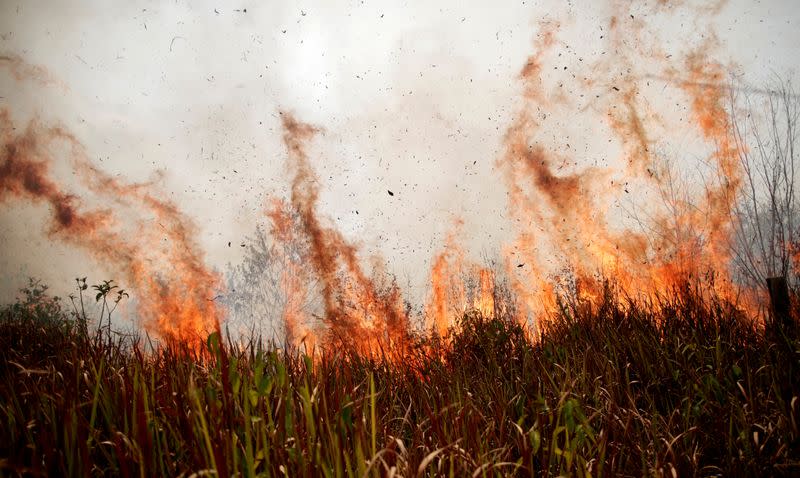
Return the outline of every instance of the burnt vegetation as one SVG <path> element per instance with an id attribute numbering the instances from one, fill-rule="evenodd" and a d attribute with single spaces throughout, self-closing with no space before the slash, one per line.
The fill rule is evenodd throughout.
<path id="1" fill-rule="evenodd" d="M 51 296 L 44 285 L 32 280 L 15 303 L 0 307 L 0 476 L 476 476 L 800 476 L 800 280 L 800 243 L 795 162 L 800 100 L 788 81 L 764 91 L 723 86 L 724 70 L 701 45 L 683 61 L 684 78 L 669 66 L 664 77 L 686 96 L 690 120 L 709 150 L 699 171 L 703 184 L 681 183 L 678 163 L 660 165 L 642 118 L 648 103 L 636 101 L 635 88 L 610 87 L 617 94 L 596 102 L 626 155 L 625 177 L 660 195 L 664 207 L 632 211 L 638 227 L 617 229 L 603 218 L 613 190 L 599 186 L 610 170 L 594 167 L 562 170 L 552 146 L 536 146 L 548 132 L 542 108 L 573 115 L 576 107 L 542 80 L 560 44 L 555 23 L 544 25 L 519 76 L 524 96 L 503 138 L 503 151 L 495 165 L 509 196 L 509 219 L 518 223 L 504 272 L 468 264 L 454 234 L 432 264 L 431 297 L 418 326 L 395 278 L 379 265 L 370 273 L 357 246 L 317 211 L 322 183 L 313 166 L 314 139 L 325 131 L 280 112 L 291 194 L 268 211 L 272 229 L 242 243 L 246 261 L 228 275 L 229 293 L 220 294 L 222 276 L 206 266 L 194 222 L 151 183 L 126 183 L 98 169 L 78 139 L 66 130 L 32 121 L 22 128 L 0 109 L 0 202 L 25 201 L 51 209 L 46 234 L 110 266 L 136 294 L 135 314 L 144 328 L 125 333 L 112 326 L 118 304 L 128 295 L 111 280 L 90 286 L 83 277 L 68 302 Z M 626 78 L 636 57 L 622 32 L 617 15 L 608 26 Z M 0 61 L 16 77 L 50 83 L 45 71 L 6 55 Z M 54 178 L 51 167 L 66 159 L 76 173 L 76 191 Z M 593 83 L 572 74 L 579 88 Z M 600 61 L 597 71 L 617 71 Z"/>
<path id="2" fill-rule="evenodd" d="M 610 286 L 595 304 L 567 297 L 536 337 L 509 316 L 486 317 L 477 311 L 466 312 L 446 336 L 413 335 L 408 343 L 370 355 L 319 346 L 314 356 L 254 340 L 243 342 L 215 332 L 200 344 L 163 343 L 156 347 L 145 336 L 120 334 L 96 319 L 90 321 L 80 303 L 96 299 L 106 304 L 100 313 L 109 314 L 119 292 L 109 283 L 100 284 L 88 295 L 85 280 L 70 304 L 50 296 L 42 285 L 33 281 L 17 301 L 0 312 L 0 468 L 5 475 L 214 476 L 486 476 L 793 475 L 799 471 L 800 341 L 794 327 L 764 327 L 695 286 L 678 289 L 655 302 L 641 303 L 617 295 Z M 796 324 L 798 294 L 792 291 L 792 314 Z"/>

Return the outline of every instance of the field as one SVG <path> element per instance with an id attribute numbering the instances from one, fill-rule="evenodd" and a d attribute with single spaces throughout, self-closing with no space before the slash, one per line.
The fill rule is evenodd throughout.
<path id="1" fill-rule="evenodd" d="M 238 477 L 441 477 L 568 476 L 587 477 L 800 476 L 800 54 L 800 1 L 699 0 L 480 2 L 81 2 L 0 2 L 0 271 L 0 476 Z M 75 274 L 114 279 L 94 284 L 80 277 L 72 294 L 60 299 L 34 275 L 57 287 Z"/>
<path id="2" fill-rule="evenodd" d="M 594 305 L 566 300 L 537 335 L 504 317 L 484 317 L 478 312 L 466 313 L 445 338 L 417 333 L 406 343 L 383 348 L 384 353 L 368 355 L 343 347 L 319 348 L 311 354 L 277 348 L 256 338 L 244 343 L 216 333 L 198 345 L 168 344 L 153 349 L 147 337 L 120 334 L 51 298 L 44 287 L 32 282 L 16 304 L 4 307 L 0 321 L 0 467 L 1 475 L 236 476 L 594 476 L 795 475 L 800 472 L 800 341 L 792 329 L 763 327 L 697 287 L 686 287 L 643 305 L 608 292 Z"/>

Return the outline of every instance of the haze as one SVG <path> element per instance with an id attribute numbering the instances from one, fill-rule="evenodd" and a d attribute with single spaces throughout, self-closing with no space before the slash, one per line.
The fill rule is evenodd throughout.
<path id="1" fill-rule="evenodd" d="M 603 70 L 597 78 L 589 65 L 616 64 L 618 52 L 605 36 L 618 7 L 613 4 L 600 6 L 552 1 L 507 3 L 491 6 L 485 2 L 302 2 L 219 4 L 208 2 L 2 2 L 0 6 L 0 55 L 17 57 L 48 72 L 19 78 L 8 68 L 0 69 L 0 106 L 9 109 L 19 125 L 36 115 L 42 122 L 63 124 L 83 143 L 96 166 L 128 181 L 156 180 L 161 190 L 197 222 L 208 264 L 220 270 L 241 259 L 241 242 L 265 221 L 265 202 L 270 196 L 286 197 L 288 186 L 279 112 L 286 111 L 325 130 L 314 142 L 313 161 L 321 183 L 320 213 L 361 246 L 362 258 L 380 255 L 414 301 L 427 294 L 427 270 L 456 218 L 464 219 L 462 242 L 474 259 L 496 256 L 502 243 L 512 240 L 513 230 L 507 219 L 507 192 L 494 166 L 523 91 L 518 76 L 532 50 L 536 35 L 547 25 L 559 24 L 558 43 L 549 55 L 560 68 L 543 79 L 553 88 L 561 81 L 579 116 L 560 108 L 544 124 L 541 141 L 578 167 L 619 165 L 620 145 L 609 142 L 601 108 L 594 109 L 595 102 L 614 103 L 606 95 L 626 72 L 641 81 L 649 118 L 664 117 L 653 126 L 666 151 L 702 149 L 691 135 L 665 125 L 679 123 L 687 99 L 671 94 L 670 80 L 659 77 L 664 68 L 682 69 L 682 62 L 669 63 L 702 42 L 713 41 L 713 55 L 746 85 L 757 87 L 776 75 L 797 80 L 800 10 L 790 1 L 715 3 L 707 9 L 701 2 L 656 8 L 658 1 L 635 7 L 630 22 L 644 21 L 645 29 L 629 37 L 657 38 L 663 50 L 655 57 Z M 8 200 L 0 208 L 0 266 L 4 271 L 0 300 L 10 301 L 27 276 L 41 277 L 61 294 L 69 292 L 74 277 L 86 275 L 96 281 L 114 276 L 81 252 L 50 240 L 45 233 L 46 207 Z M 67 164 L 55 170 L 62 181 L 71 181 Z M 623 215 L 622 199 L 609 205 Z M 586 78 L 592 78 L 593 91 L 585 90 Z"/>

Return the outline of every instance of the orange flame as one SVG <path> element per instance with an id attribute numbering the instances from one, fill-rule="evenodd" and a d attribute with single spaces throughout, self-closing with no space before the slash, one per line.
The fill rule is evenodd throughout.
<path id="1" fill-rule="evenodd" d="M 611 181 L 611 169 L 589 168 L 569 174 L 556 175 L 552 166 L 555 161 L 567 162 L 534 140 L 541 128 L 536 113 L 544 109 L 571 108 L 559 91 L 549 92 L 542 81 L 542 67 L 549 52 L 556 43 L 556 25 L 545 25 L 535 44 L 536 50 L 519 74 L 524 86 L 523 103 L 505 136 L 506 149 L 498 164 L 509 191 L 511 213 L 521 227 L 516 242 L 505 250 L 508 274 L 513 277 L 512 285 L 531 315 L 551 310 L 558 280 L 565 270 L 574 278 L 575 292 L 584 300 L 594 301 L 602 291 L 602 278 L 610 275 L 621 292 L 635 297 L 653 298 L 691 278 L 713 272 L 717 274 L 714 284 L 717 293 L 730 300 L 737 300 L 737 294 L 729 273 L 731 212 L 741 180 L 736 143 L 732 138 L 728 113 L 724 108 L 723 69 L 706 55 L 707 48 L 699 49 L 688 56 L 686 64 L 689 79 L 680 83 L 692 106 L 693 117 L 705 141 L 713 147 L 712 159 L 720 179 L 719 184 L 708 187 L 704 196 L 673 210 L 654 215 L 652 237 L 635 230 L 611 227 L 600 204 L 612 191 L 600 185 Z M 628 173 L 644 179 L 657 187 L 664 186 L 652 163 L 651 140 L 633 94 L 637 87 L 631 74 L 623 77 L 627 91 L 621 95 L 622 108 L 608 114 L 611 130 L 618 135 L 625 155 Z M 619 48 L 627 42 L 620 41 L 619 24 L 614 16 L 610 29 L 617 32 L 612 39 Z M 525 270 L 515 270 L 514 263 L 525 264 Z M 640 24 L 632 32 L 638 35 L 644 30 Z M 600 71 L 608 65 L 598 65 Z"/>
<path id="2" fill-rule="evenodd" d="M 164 338 L 186 341 L 201 338 L 217 328 L 222 314 L 213 298 L 220 285 L 219 276 L 205 267 L 199 247 L 194 240 L 196 229 L 192 222 L 171 203 L 158 198 L 143 184 L 123 184 L 92 166 L 85 155 L 82 145 L 62 127 L 44 127 L 34 120 L 18 134 L 9 112 L 3 109 L 0 113 L 0 135 L 4 144 L 0 159 L 0 201 L 24 199 L 37 203 L 47 203 L 53 211 L 48 233 L 51 237 L 82 248 L 98 261 L 117 270 L 136 294 L 139 314 L 146 329 Z M 99 197 L 138 216 L 133 225 L 121 221 L 115 210 L 109 208 L 85 210 L 80 197 L 63 189 L 50 175 L 49 170 L 55 160 L 50 151 L 62 142 L 67 145 L 70 158 L 84 185 Z"/>
<path id="3" fill-rule="evenodd" d="M 651 233 L 610 224 L 603 205 L 613 191 L 603 185 L 613 181 L 615 170 L 593 167 L 561 175 L 553 165 L 568 161 L 534 139 L 541 128 L 539 112 L 548 108 L 572 108 L 561 92 L 548 90 L 543 80 L 543 69 L 551 49 L 557 44 L 558 23 L 546 23 L 535 43 L 535 50 L 519 73 L 523 88 L 523 101 L 504 137 L 505 151 L 496 163 L 509 192 L 509 209 L 519 229 L 516 240 L 502 248 L 505 259 L 505 274 L 514 293 L 522 303 L 517 319 L 526 323 L 555 309 L 557 293 L 573 291 L 579 299 L 595 303 L 604 293 L 604 277 L 613 277 L 617 291 L 635 298 L 652 299 L 695 278 L 715 273 L 714 292 L 731 301 L 738 300 L 737 289 L 729 274 L 731 212 L 741 180 L 736 142 L 731 138 L 730 120 L 724 106 L 721 65 L 709 59 L 706 46 L 688 54 L 684 71 L 689 77 L 679 81 L 702 139 L 714 149 L 711 158 L 720 181 L 707 187 L 702 197 L 675 198 L 668 210 L 651 212 Z M 385 310 L 385 297 L 377 297 L 358 267 L 354 247 L 345 242 L 338 232 L 321 226 L 313 210 L 319 192 L 303 144 L 319 131 L 284 115 L 285 140 L 293 163 L 292 204 L 303 214 L 307 233 L 315 242 L 314 265 L 326 284 L 326 316 L 336 318 L 330 325 L 332 329 L 359 335 L 364 325 L 349 321 L 334 298 L 348 296 L 366 310 Z M 465 255 L 456 240 L 459 224 L 446 238 L 444 248 L 432 261 L 429 299 L 425 309 L 427 328 L 443 336 L 453 324 L 453 318 L 472 308 L 488 316 L 495 314 L 496 278 L 491 270 L 466 264 Z M 648 123 L 665 121 L 656 112 L 643 113 L 638 101 L 636 79 L 630 71 L 621 78 L 630 85 L 617 97 L 622 107 L 608 111 L 608 125 L 622 147 L 627 174 L 658 190 L 670 186 L 654 161 Z M 611 20 L 612 42 L 620 50 L 629 44 L 617 18 L 625 12 L 623 4 L 614 4 L 620 12 Z M 641 41 L 647 30 L 644 22 L 634 21 L 630 31 Z M 637 51 L 624 52 L 623 64 L 631 71 Z M 351 276 L 345 288 L 339 283 L 343 267 Z M 667 68 L 665 75 L 677 79 L 681 75 Z M 599 62 L 598 72 L 610 66 Z M 586 79 L 587 86 L 597 83 L 595 79 Z M 476 286 L 469 290 L 470 279 Z"/>
<path id="4" fill-rule="evenodd" d="M 426 314 L 428 322 L 427 327 L 441 336 L 445 336 L 449 327 L 453 325 L 450 321 L 452 317 L 450 307 L 454 304 L 463 304 L 465 300 L 465 290 L 459 276 L 463 266 L 463 252 L 456 241 L 456 235 L 463 221 L 456 221 L 456 230 L 448 232 L 444 248 L 433 261 L 431 272 L 431 296 L 426 307 Z"/>
<path id="5" fill-rule="evenodd" d="M 404 309 L 399 289 L 394 283 L 382 288 L 364 272 L 357 256 L 357 248 L 348 242 L 337 230 L 323 226 L 315 211 L 319 193 L 317 180 L 306 151 L 307 144 L 320 130 L 310 125 L 299 122 L 290 114 L 282 112 L 283 139 L 288 151 L 288 168 L 293 177 L 291 191 L 291 204 L 300 215 L 301 231 L 308 243 L 312 272 L 323 288 L 321 292 L 324 309 L 324 321 L 328 327 L 325 339 L 330 343 L 341 343 L 351 345 L 368 353 L 376 353 L 386 346 L 398 346 L 404 342 L 408 331 L 408 318 Z M 280 227 L 280 221 L 276 222 L 273 214 L 274 227 Z"/>
<path id="6" fill-rule="evenodd" d="M 300 238 L 297 238 L 295 232 L 297 228 L 296 220 L 291 215 L 287 205 L 282 201 L 273 199 L 271 207 L 267 213 L 272 225 L 271 236 L 286 247 L 287 253 L 281 254 L 282 266 L 280 283 L 281 289 L 285 297 L 282 320 L 289 343 L 296 345 L 304 344 L 308 350 L 313 350 L 316 340 L 316 335 L 312 328 L 307 325 L 311 320 L 305 308 L 305 303 L 308 296 L 308 271 L 299 264 L 289 254 L 306 252 L 304 248 L 300 247 L 293 251 L 291 247 L 300 243 Z"/>
<path id="7" fill-rule="evenodd" d="M 600 87 L 605 75 L 619 85 L 611 88 L 618 93 L 581 108 L 545 80 L 561 26 L 558 22 L 542 23 L 531 54 L 520 71 L 521 102 L 503 138 L 504 150 L 495 163 L 508 192 L 510 214 L 518 230 L 512 241 L 502 246 L 504 270 L 500 272 L 470 264 L 457 240 L 461 222 L 447 235 L 443 250 L 432 258 L 430 293 L 425 309 L 427 328 L 444 336 L 459 315 L 472 308 L 487 317 L 496 314 L 498 283 L 509 285 L 523 307 L 516 308 L 518 321 L 538 325 L 555 306 L 558 294 L 566 291 L 591 304 L 601 298 L 604 277 L 613 277 L 620 293 L 649 300 L 687 281 L 715 271 L 714 292 L 731 301 L 738 300 L 738 289 L 730 275 L 732 212 L 742 180 L 737 143 L 731 135 L 731 118 L 725 108 L 724 67 L 709 56 L 714 44 L 707 43 L 689 53 L 679 67 L 665 66 L 659 58 L 668 57 L 641 15 L 634 19 L 628 2 L 612 1 L 608 41 L 615 53 L 591 65 L 592 74 L 576 81 L 585 89 Z M 50 235 L 89 250 L 94 256 L 125 271 L 127 281 L 151 300 L 141 299 L 140 310 L 150 328 L 167 337 L 188 338 L 213 328 L 222 314 L 211 298 L 220 278 L 204 266 L 193 235 L 194 227 L 172 204 L 156 198 L 146 185 L 123 185 L 90 165 L 76 140 L 61 128 L 45 129 L 34 123 L 17 136 L 6 111 L 0 117 L 5 147 L 0 175 L 0 201 L 13 197 L 49 203 L 53 210 Z M 395 281 L 382 282 L 364 271 L 356 246 L 318 216 L 319 184 L 307 150 L 321 130 L 282 112 L 283 141 L 288 153 L 287 169 L 291 177 L 290 215 L 285 204 L 275 201 L 269 211 L 273 238 L 280 243 L 307 243 L 308 269 L 287 260 L 280 283 L 287 298 L 283 319 L 292 342 L 346 344 L 371 354 L 405 343 L 409 335 L 409 316 Z M 668 121 L 639 98 L 644 85 L 636 73 L 639 60 L 655 63 L 660 75 L 679 85 L 699 137 L 712 151 L 709 157 L 715 180 L 700 195 L 672 196 L 668 207 L 649 211 L 648 231 L 614 223 L 607 209 L 619 188 L 614 181 L 622 173 L 642 190 L 661 192 L 672 186 L 669 175 L 655 163 L 653 125 L 669 128 Z M 553 111 L 576 115 L 591 107 L 604 116 L 610 142 L 615 139 L 622 152 L 623 170 L 597 167 L 561 169 L 571 159 L 541 140 L 546 114 Z M 161 229 L 156 233 L 140 218 L 134 225 L 145 233 L 130 240 L 124 226 L 110 209 L 83 211 L 80 198 L 63 190 L 47 173 L 52 160 L 46 147 L 56 140 L 67 142 L 84 185 L 97 195 L 152 217 Z M 310 280 L 320 283 L 325 330 L 312 327 L 304 302 Z M 15 57 L 0 57 L 15 74 L 49 80 L 44 71 L 27 67 Z M 657 14 L 675 2 L 660 1 L 646 8 Z M 698 10 L 703 14 L 715 14 L 725 1 Z M 800 263 L 800 251 L 793 249 L 794 261 Z M 166 262 L 173 267 L 166 272 L 158 267 Z"/>
<path id="8" fill-rule="evenodd" d="M 425 309 L 427 328 L 444 337 L 450 328 L 456 325 L 453 319 L 470 310 L 479 311 L 483 317 L 493 317 L 495 313 L 495 273 L 489 269 L 472 264 L 467 265 L 464 252 L 458 243 L 457 238 L 464 221 L 459 220 L 455 222 L 455 228 L 447 234 L 443 251 L 438 254 L 433 262 L 430 275 L 431 289 L 430 297 Z M 466 283 L 474 277 L 474 284 Z"/>

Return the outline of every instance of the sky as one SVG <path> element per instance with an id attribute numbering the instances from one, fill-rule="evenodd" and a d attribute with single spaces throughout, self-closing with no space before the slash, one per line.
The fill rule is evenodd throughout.
<path id="1" fill-rule="evenodd" d="M 574 107 L 542 112 L 544 128 L 540 140 L 570 162 L 567 168 L 619 166 L 620 146 L 611 141 L 602 116 L 613 100 L 612 89 L 634 76 L 663 151 L 703 149 L 680 126 L 686 100 L 673 92 L 684 54 L 697 45 L 712 45 L 713 56 L 746 86 L 758 87 L 776 76 L 799 81 L 800 10 L 794 1 L 666 2 L 566 2 L 562 1 L 486 2 L 444 1 L 198 2 L 0 1 L 0 53 L 40 68 L 22 79 L 0 66 L 0 103 L 21 126 L 31 119 L 64 126 L 77 137 L 98 169 L 130 182 L 151 181 L 197 223 L 197 238 L 209 265 L 221 271 L 241 260 L 243 240 L 265 221 L 267 199 L 287 196 L 290 185 L 281 133 L 280 111 L 323 129 L 310 150 L 320 184 L 319 214 L 360 246 L 361 257 L 380 256 L 413 300 L 426 295 L 429 265 L 457 219 L 463 220 L 461 241 L 475 260 L 492 259 L 513 231 L 507 212 L 508 193 L 496 169 L 505 134 L 524 92 L 518 77 L 543 29 L 556 28 L 558 41 L 547 57 L 552 68 L 543 79 L 551 89 L 561 86 Z M 0 202 L 0 301 L 8 302 L 28 276 L 40 277 L 62 295 L 79 275 L 98 281 L 114 274 L 84 253 L 50 238 L 46 232 L 47 207 L 20 201 Z M 609 26 L 614 15 L 631 29 L 619 45 L 609 42 Z M 68 184 L 74 176 L 67 161 L 54 166 L 54 174 Z M 610 203 L 609 212 L 623 215 L 624 204 Z M 666 79 L 664 70 L 679 71 Z M 639 57 L 623 52 L 635 48 Z"/>

